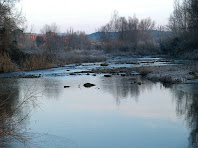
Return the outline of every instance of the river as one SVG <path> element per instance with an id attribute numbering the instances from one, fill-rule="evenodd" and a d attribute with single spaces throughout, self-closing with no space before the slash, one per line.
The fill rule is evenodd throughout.
<path id="1" fill-rule="evenodd" d="M 177 148 L 196 147 L 198 142 L 197 138 L 198 126 L 198 99 L 197 84 L 177 84 L 169 86 L 165 86 L 160 83 L 155 83 L 142 78 L 139 76 L 132 76 L 124 77 L 117 75 L 110 77 L 104 77 L 103 74 L 97 74 L 97 76 L 87 75 L 69 75 L 66 74 L 57 76 L 53 75 L 36 78 L 2 78 L 0 83 L 2 94 L 1 98 L 6 98 L 9 96 L 9 101 L 6 107 L 6 111 L 14 107 L 26 97 L 31 96 L 29 101 L 18 110 L 17 114 L 12 118 L 16 119 L 28 115 L 20 125 L 19 132 L 24 136 L 29 138 L 26 144 L 32 148 L 36 147 L 45 148 L 137 148 Z M 18 148 L 25 147 L 23 144 L 14 140 L 6 145 L 9 147 Z M 88 82 L 96 85 L 88 89 L 82 85 Z M 66 88 L 63 86 L 71 86 Z"/>

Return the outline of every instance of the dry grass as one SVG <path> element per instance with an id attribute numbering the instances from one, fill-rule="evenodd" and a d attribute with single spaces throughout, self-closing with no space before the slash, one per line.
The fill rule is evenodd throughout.
<path id="1" fill-rule="evenodd" d="M 61 62 L 60 64 L 68 64 L 79 63 L 94 62 L 98 62 L 105 61 L 106 59 L 102 54 L 100 51 L 92 50 L 94 51 L 90 50 L 74 50 L 70 51 L 61 53 L 61 57 L 60 55 L 59 58 Z"/>
<path id="2" fill-rule="evenodd" d="M 95 57 L 87 55 L 72 55 L 65 57 L 65 58 L 63 62 L 66 64 L 79 63 L 94 62 L 99 62 L 104 61 L 107 59 L 104 57 Z"/>
<path id="3" fill-rule="evenodd" d="M 93 51 L 81 50 L 73 50 L 75 51 L 63 52 L 56 54 L 52 54 L 44 53 L 35 55 L 37 54 L 33 54 L 31 55 L 22 63 L 23 70 L 34 70 L 52 68 L 57 67 L 57 65 L 61 65 L 78 63 L 95 62 L 105 61 L 106 59 L 105 57 L 101 56 L 92 56 L 89 54 L 93 54 Z"/>
<path id="4" fill-rule="evenodd" d="M 103 56 L 101 55 L 104 54 L 100 51 L 92 50 L 71 50 L 73 51 L 69 51 L 65 52 L 66 51 L 55 53 L 50 53 L 46 51 L 41 53 L 27 54 L 25 55 L 24 59 L 21 59 L 21 64 L 18 65 L 12 62 L 9 56 L 5 54 L 1 54 L 0 57 L 0 72 L 4 73 L 17 71 L 20 70 L 36 70 L 54 68 L 62 65 L 79 63 L 94 62 L 99 62 L 104 61 L 107 59 Z M 20 68 L 20 69 L 18 68 L 19 66 Z"/>
<path id="5" fill-rule="evenodd" d="M 72 50 L 68 52 L 65 52 L 71 54 L 76 55 L 88 55 L 99 54 L 103 54 L 104 52 L 100 50 Z"/>
<path id="6" fill-rule="evenodd" d="M 52 60 L 49 60 L 49 58 L 47 54 L 43 53 L 42 54 L 38 54 L 38 55 L 35 54 L 31 55 L 27 58 L 25 60 L 22 64 L 23 70 L 35 70 L 44 69 L 56 67 L 52 64 Z M 54 62 L 56 65 L 55 61 L 54 59 Z"/>
<path id="7" fill-rule="evenodd" d="M 4 73 L 16 71 L 18 70 L 18 66 L 17 68 L 16 64 L 13 63 L 8 55 L 4 54 L 1 53 L 0 56 L 0 72 Z"/>

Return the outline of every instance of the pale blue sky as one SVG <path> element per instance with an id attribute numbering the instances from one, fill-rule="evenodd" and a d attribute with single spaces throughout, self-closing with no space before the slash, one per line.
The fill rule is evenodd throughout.
<path id="1" fill-rule="evenodd" d="M 27 20 L 29 26 L 34 24 L 33 32 L 39 32 L 41 27 L 46 24 L 56 23 L 59 27 L 60 32 L 65 32 L 71 26 L 76 30 L 83 30 L 87 33 L 91 33 L 95 31 L 99 27 L 107 23 L 111 16 L 114 10 L 117 10 L 121 16 L 127 16 L 125 17 L 131 16 L 135 13 L 138 18 L 144 18 L 149 16 L 154 20 L 155 20 L 157 24 L 162 25 L 166 24 L 168 22 L 168 18 L 173 9 L 173 0 L 96 0 L 98 1 L 92 0 L 55 0 L 57 1 L 51 0 L 21 0 L 22 8 Z"/>

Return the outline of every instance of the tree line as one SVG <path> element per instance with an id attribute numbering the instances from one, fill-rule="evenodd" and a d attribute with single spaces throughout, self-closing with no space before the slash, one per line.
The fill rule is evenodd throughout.
<path id="1" fill-rule="evenodd" d="M 169 38 L 164 39 L 161 43 L 162 50 L 167 54 L 177 57 L 189 58 L 198 59 L 198 37 L 197 39 L 198 33 L 198 1 L 196 0 L 185 0 L 181 1 L 175 0 L 174 6 L 174 10 L 169 19 L 169 22 L 167 26 L 168 28 L 171 32 L 171 36 L 169 36 Z"/>
<path id="2" fill-rule="evenodd" d="M 156 23 L 150 17 L 143 19 L 138 19 L 135 14 L 133 17 L 130 16 L 127 18 L 123 16 L 119 16 L 118 12 L 114 10 L 112 17 L 108 23 L 100 28 L 99 29 L 98 31 L 101 32 L 101 40 L 104 46 L 102 47 L 105 49 L 109 52 L 122 51 L 126 52 L 127 51 L 135 52 L 138 51 L 139 55 L 147 50 L 149 51 L 151 48 L 155 48 L 151 32 L 152 31 L 156 28 L 155 27 Z M 144 48 L 148 47 L 147 48 L 147 49 Z"/>
<path id="3" fill-rule="evenodd" d="M 117 11 L 114 12 L 109 22 L 98 30 L 101 34 L 102 46 L 106 51 L 111 52 L 119 51 L 130 52 L 134 54 L 141 54 L 145 55 L 154 54 L 164 54 L 168 56 L 179 58 L 198 59 L 198 37 L 197 39 L 198 33 L 198 0 L 184 0 L 180 1 L 176 0 L 174 2 L 174 10 L 169 17 L 168 24 L 163 26 L 157 26 L 155 22 L 150 17 L 143 19 L 138 19 L 135 15 L 127 18 L 123 16 L 119 16 Z M 157 34 L 157 41 L 155 38 Z M 157 31 L 155 35 L 153 33 Z"/>

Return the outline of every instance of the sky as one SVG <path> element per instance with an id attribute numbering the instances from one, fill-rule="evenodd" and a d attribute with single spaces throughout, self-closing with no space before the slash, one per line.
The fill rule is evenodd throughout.
<path id="1" fill-rule="evenodd" d="M 112 13 L 116 10 L 118 11 L 120 16 L 124 16 L 126 17 L 135 15 L 140 19 L 144 18 L 149 17 L 156 21 L 156 24 L 161 25 L 166 25 L 168 21 L 170 15 L 173 10 L 173 0 L 96 0 L 37 0 L 21 0 L 20 5 L 25 16 L 27 21 L 28 30 L 29 32 L 31 27 L 32 32 L 39 33 L 41 29 L 45 24 L 49 24 L 56 23 L 59 29 L 59 32 L 64 32 L 71 27 L 75 30 L 79 30 L 84 31 L 88 34 L 96 32 L 99 27 L 106 24 L 110 20 Z"/>

